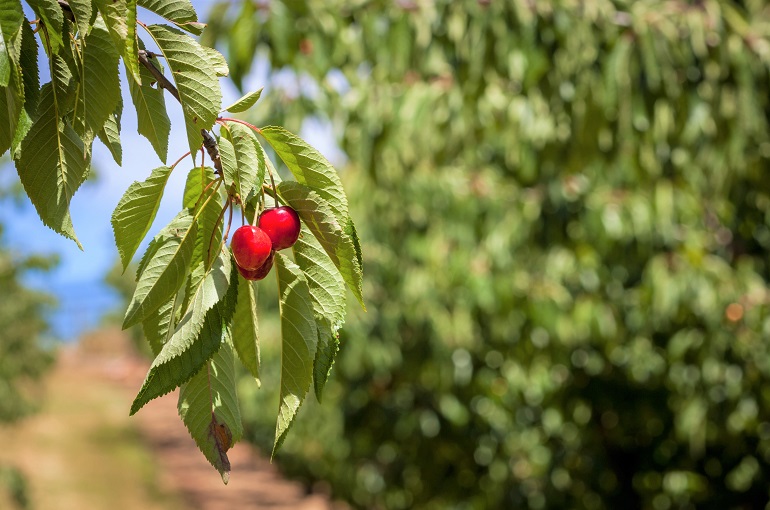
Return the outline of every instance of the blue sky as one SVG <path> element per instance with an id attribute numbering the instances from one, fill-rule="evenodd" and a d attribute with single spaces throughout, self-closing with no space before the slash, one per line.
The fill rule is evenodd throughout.
<path id="1" fill-rule="evenodd" d="M 30 274 L 27 283 L 34 287 L 46 289 L 58 296 L 60 305 L 53 315 L 54 332 L 61 338 L 68 339 L 95 325 L 103 312 L 118 305 L 117 298 L 102 282 L 105 275 L 118 258 L 110 223 L 111 214 L 126 189 L 133 181 L 146 179 L 152 169 L 162 164 L 148 141 L 137 133 L 136 119 L 124 75 L 121 75 L 122 87 L 125 106 L 122 121 L 121 139 L 123 150 L 123 166 L 119 167 L 104 146 L 98 140 L 93 145 L 93 165 L 98 175 L 98 181 L 85 183 L 71 201 L 71 214 L 76 232 L 85 250 L 81 252 L 73 242 L 55 233 L 43 225 L 30 203 L 26 199 L 20 205 L 8 200 L 0 202 L 0 218 L 5 228 L 5 241 L 16 253 L 58 253 L 62 263 L 50 274 Z M 149 239 L 179 211 L 181 205 L 184 182 L 192 163 L 189 159 L 176 167 L 169 181 L 155 221 L 147 237 Z M 188 150 L 181 107 L 170 95 L 166 94 L 166 104 L 172 126 L 167 163 L 172 163 Z M 253 90 L 263 85 L 267 70 L 263 64 L 244 83 L 244 89 Z M 221 83 L 223 94 L 223 105 L 229 104 L 241 95 L 228 80 L 222 79 Z M 5 182 L 18 178 L 10 163 L 0 174 Z M 194 1 L 200 17 L 204 22 L 209 1 Z M 157 18 L 141 9 L 138 17 L 145 22 L 157 22 Z M 144 246 L 139 251 L 140 256 Z"/>

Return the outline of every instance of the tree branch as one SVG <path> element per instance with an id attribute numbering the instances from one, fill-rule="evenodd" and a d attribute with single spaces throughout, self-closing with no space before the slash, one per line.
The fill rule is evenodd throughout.
<path id="1" fill-rule="evenodd" d="M 181 105 L 182 102 L 178 90 L 174 85 L 163 73 L 159 68 L 155 66 L 151 60 L 153 55 L 144 50 L 139 50 L 138 55 L 139 63 L 149 70 L 157 82 L 159 87 L 168 91 L 172 94 Z M 213 162 L 215 169 L 219 175 L 223 175 L 220 156 L 216 140 L 206 129 L 201 129 L 201 134 L 203 137 L 203 145 Z"/>

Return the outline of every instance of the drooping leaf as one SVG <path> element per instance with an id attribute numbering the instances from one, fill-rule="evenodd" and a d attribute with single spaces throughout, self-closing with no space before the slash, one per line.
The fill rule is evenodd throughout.
<path id="1" fill-rule="evenodd" d="M 257 151 L 259 143 L 251 129 L 238 123 L 228 122 L 221 132 L 224 145 L 224 149 L 220 146 L 223 168 L 225 175 L 225 184 L 235 183 L 237 192 L 245 200 L 249 200 L 261 189 L 265 174 L 265 158 L 261 158 Z"/>
<path id="2" fill-rule="evenodd" d="M 256 91 L 251 92 L 245 95 L 232 104 L 227 107 L 223 108 L 222 112 L 227 111 L 233 113 L 238 113 L 246 111 L 254 105 L 259 99 L 263 90 L 262 87 Z"/>
<path id="3" fill-rule="evenodd" d="M 342 226 L 349 215 L 347 199 L 338 174 L 325 157 L 299 137 L 280 127 L 268 126 L 261 129 L 261 134 L 268 142 L 292 173 L 298 182 L 305 185 L 314 191 L 329 204 L 335 217 Z"/>
<path id="4" fill-rule="evenodd" d="M 192 256 L 197 227 L 189 210 L 185 209 L 178 214 L 169 224 L 166 229 L 167 234 L 158 240 L 153 247 L 155 251 L 150 259 L 144 264 L 140 264 L 141 273 L 123 322 L 123 328 L 125 329 L 144 320 L 154 310 L 176 293 L 186 279 Z"/>
<path id="5" fill-rule="evenodd" d="M 324 388 L 339 350 L 340 341 L 338 332 L 334 330 L 325 318 L 316 321 L 318 336 L 318 342 L 314 362 L 313 375 L 314 393 L 319 403 L 322 402 L 322 397 Z"/>
<path id="6" fill-rule="evenodd" d="M 3 37 L 6 41 L 10 41 L 17 33 L 20 28 L 25 22 L 22 6 L 20 0 L 0 0 L 0 31 Z"/>
<path id="7" fill-rule="evenodd" d="M 317 400 L 321 402 L 322 392 L 339 348 L 338 331 L 344 323 L 346 311 L 345 300 L 345 282 L 327 254 L 317 240 L 304 225 L 301 235 L 293 247 L 294 258 L 307 280 L 312 301 L 318 334 L 318 346 L 314 362 L 314 388 Z"/>
<path id="8" fill-rule="evenodd" d="M 142 66 L 139 71 L 141 79 L 141 85 L 135 81 L 129 79 L 129 89 L 137 114 L 137 127 L 140 134 L 149 140 L 161 161 L 165 163 L 167 159 L 170 123 L 167 113 L 163 91 L 154 86 L 155 80 L 149 70 Z"/>
<path id="9" fill-rule="evenodd" d="M 46 28 L 45 34 L 50 44 L 50 49 L 53 54 L 57 54 L 62 46 L 64 42 L 62 38 L 62 30 L 64 19 L 61 8 L 56 0 L 26 0 L 39 17 Z"/>
<path id="10" fill-rule="evenodd" d="M 163 345 L 167 343 L 174 330 L 174 320 L 176 308 L 179 298 L 179 293 L 177 293 L 148 316 L 142 323 L 142 328 L 144 335 L 150 346 L 154 356 L 158 355 L 162 349 Z"/>
<path id="11" fill-rule="evenodd" d="M 104 20 L 115 45 L 122 57 L 129 75 L 136 83 L 141 83 L 140 68 L 138 57 L 138 44 L 136 34 L 136 0 L 94 0 L 96 5 Z"/>
<path id="12" fill-rule="evenodd" d="M 216 75 L 215 67 L 200 44 L 189 36 L 177 29 L 160 25 L 149 25 L 148 29 L 166 59 L 177 86 L 182 105 L 190 150 L 194 153 L 201 147 L 203 140 L 201 134 L 202 129 L 208 130 L 213 126 L 221 106 L 221 90 Z"/>
<path id="13" fill-rule="evenodd" d="M 23 71 L 22 76 L 22 83 L 23 109 L 19 112 L 18 121 L 15 125 L 15 132 L 11 143 L 12 155 L 15 159 L 19 159 L 21 143 L 26 136 L 36 116 L 40 92 L 38 61 L 38 47 L 37 40 L 30 25 L 25 22 L 16 37 L 21 37 L 21 45 L 13 44 L 9 46 L 11 57 Z M 16 86 L 13 81 L 9 85 Z M 5 152 L 0 149 L 0 153 Z"/>
<path id="14" fill-rule="evenodd" d="M 53 87 L 48 83 L 43 88 L 38 109 L 39 115 L 21 145 L 21 154 L 16 165 L 19 176 L 26 192 L 43 222 L 55 231 L 75 241 L 82 248 L 75 234 L 69 212 L 69 205 L 71 198 L 86 178 L 90 162 L 85 158 L 83 143 L 72 128 L 60 119 L 55 105 Z"/>
<path id="15" fill-rule="evenodd" d="M 259 372 L 260 356 L 257 309 L 257 287 L 254 282 L 238 277 L 238 299 L 232 325 L 234 346 L 240 360 L 260 385 Z"/>
<path id="16" fill-rule="evenodd" d="M 345 283 L 340 273 L 322 246 L 305 224 L 302 228 L 300 237 L 292 248 L 295 262 L 303 272 L 308 282 L 315 314 L 326 318 L 333 326 L 335 330 L 340 328 L 344 323 L 346 314 Z M 292 184 L 287 181 L 279 185 L 279 190 L 285 189 Z"/>
<path id="17" fill-rule="evenodd" d="M 17 66 L 9 62 L 9 66 L 7 70 L 9 74 L 7 86 L 0 87 L 0 154 L 3 154 L 11 148 L 21 117 L 23 113 L 24 99 L 24 91 L 19 69 Z M 3 49 L 2 53 L 4 53 L 8 56 Z"/>
<path id="18" fill-rule="evenodd" d="M 90 33 L 86 38 L 83 50 L 83 66 L 81 72 L 81 87 L 75 110 L 74 128 L 78 133 L 86 146 L 90 145 L 96 135 L 102 128 L 110 115 L 114 112 L 120 101 L 121 94 L 118 70 L 119 54 L 112 41 L 105 25 L 99 20 L 93 27 Z"/>
<path id="19" fill-rule="evenodd" d="M 118 165 L 122 165 L 122 148 L 120 140 L 121 120 L 120 115 L 122 108 L 121 103 L 115 111 L 109 115 L 103 127 L 98 133 L 98 137 L 110 152 L 114 160 Z"/>
<path id="20" fill-rule="evenodd" d="M 197 204 L 201 202 L 203 191 L 209 183 L 213 181 L 216 177 L 213 167 L 202 167 L 198 166 L 193 168 L 188 174 L 183 195 L 182 207 L 194 208 Z"/>
<path id="21" fill-rule="evenodd" d="M 222 328 L 226 327 L 232 317 L 237 297 L 237 286 L 230 286 L 230 281 L 235 277 L 229 254 L 222 251 L 212 266 L 211 270 L 207 273 L 194 293 L 188 309 L 183 314 L 172 335 L 155 358 L 143 384 L 131 407 L 130 414 L 134 414 L 149 401 L 167 393 L 189 380 L 220 347 Z M 214 306 L 223 301 L 222 306 Z"/>
<path id="22" fill-rule="evenodd" d="M 362 285 L 362 273 L 353 238 L 345 232 L 332 212 L 330 205 L 313 190 L 306 186 L 294 181 L 284 181 L 277 186 L 279 197 L 296 210 L 302 220 L 319 242 L 346 282 L 363 306 Z"/>
<path id="23" fill-rule="evenodd" d="M 231 466 L 226 452 L 243 436 L 243 430 L 238 402 L 233 350 L 226 325 L 223 325 L 221 334 L 222 338 L 220 348 L 195 376 L 181 387 L 178 403 L 178 411 L 190 434 L 207 459 L 219 472 L 224 483 L 228 483 Z"/>
<path id="24" fill-rule="evenodd" d="M 0 31 L 0 87 L 7 87 L 11 76 L 11 72 L 13 64 L 7 50 L 4 37 Z"/>
<path id="25" fill-rule="evenodd" d="M 201 35 L 203 29 L 206 25 L 198 22 L 197 14 L 192 4 L 189 0 L 138 0 L 137 5 L 155 13 L 164 18 L 172 22 L 180 28 L 196 35 Z"/>
<path id="26" fill-rule="evenodd" d="M 79 34 L 82 40 L 88 35 L 90 30 L 93 16 L 93 4 L 92 0 L 69 0 L 68 4 L 72 11 Z M 88 43 L 86 40 L 86 46 Z"/>
<path id="27" fill-rule="evenodd" d="M 196 237 L 191 265 L 190 276 L 186 283 L 188 291 L 185 298 L 184 307 L 193 296 L 189 289 L 197 287 L 209 268 L 213 259 L 219 251 L 222 233 L 222 224 L 220 217 L 222 210 L 223 193 L 215 184 L 209 185 L 216 179 L 213 169 L 206 167 L 195 167 L 190 172 L 185 186 L 184 203 L 186 207 L 194 208 L 197 216 L 198 230 Z"/>
<path id="28" fill-rule="evenodd" d="M 313 306 L 307 282 L 299 267 L 278 252 L 275 256 L 275 265 L 278 277 L 282 337 L 280 401 L 273 451 L 273 456 L 281 445 L 301 405 L 310 386 L 313 374 L 313 362 L 316 352 L 317 330 L 313 315 Z"/>
<path id="29" fill-rule="evenodd" d="M 143 240 L 155 218 L 167 181 L 173 169 L 164 166 L 154 169 L 148 179 L 142 182 L 135 181 L 128 188 L 122 197 L 112 215 L 111 221 L 116 242 L 123 266 L 124 271 L 128 266 L 137 249 Z"/>

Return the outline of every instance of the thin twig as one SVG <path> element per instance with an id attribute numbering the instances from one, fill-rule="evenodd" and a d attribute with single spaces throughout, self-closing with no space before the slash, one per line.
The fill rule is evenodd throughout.
<path id="1" fill-rule="evenodd" d="M 167 90 L 175 97 L 180 104 L 182 103 L 178 90 L 170 80 L 152 62 L 153 55 L 144 50 L 139 50 L 138 57 L 140 64 L 147 68 L 156 80 L 159 87 Z M 215 169 L 221 176 L 223 174 L 218 146 L 215 138 L 207 131 L 202 128 L 201 133 L 203 140 L 203 145 L 212 161 Z"/>

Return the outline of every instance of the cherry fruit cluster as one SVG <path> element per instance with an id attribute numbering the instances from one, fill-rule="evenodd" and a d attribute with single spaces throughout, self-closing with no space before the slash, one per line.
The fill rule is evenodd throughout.
<path id="1" fill-rule="evenodd" d="M 251 225 L 244 225 L 237 229 L 233 235 L 231 243 L 231 248 L 240 273 L 246 280 L 260 280 L 266 277 L 272 268 L 275 252 L 293 246 L 299 237 L 301 226 L 299 217 L 296 211 L 287 205 L 264 210 L 259 217 L 257 226 Z"/>

